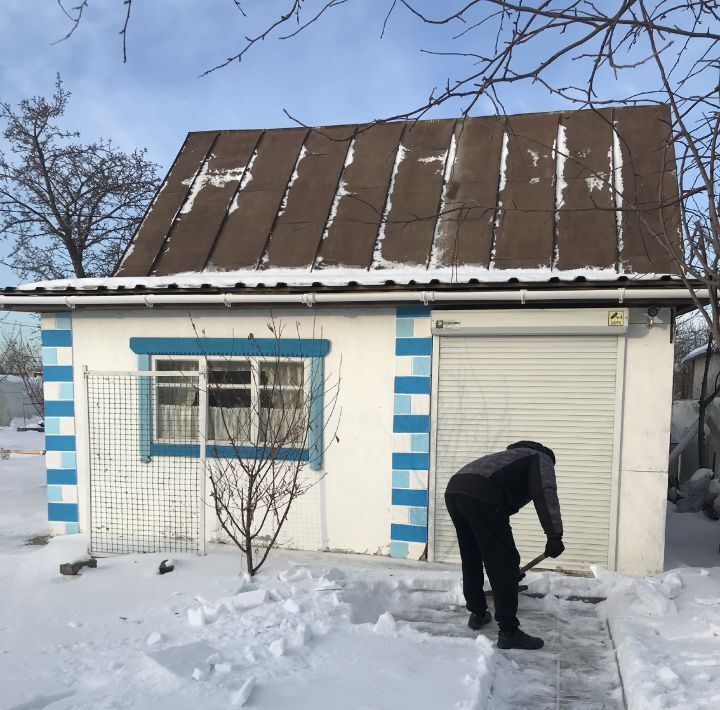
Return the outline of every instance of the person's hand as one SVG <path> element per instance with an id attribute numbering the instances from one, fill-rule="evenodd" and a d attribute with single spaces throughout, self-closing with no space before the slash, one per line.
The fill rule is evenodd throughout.
<path id="1" fill-rule="evenodd" d="M 555 558 L 559 557 L 563 552 L 565 548 L 563 543 L 561 537 L 557 537 L 548 537 L 545 549 L 545 553 L 546 557 Z"/>

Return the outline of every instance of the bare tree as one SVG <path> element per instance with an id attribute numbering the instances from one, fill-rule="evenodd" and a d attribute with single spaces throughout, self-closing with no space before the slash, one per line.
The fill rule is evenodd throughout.
<path id="1" fill-rule="evenodd" d="M 693 397 L 693 361 L 683 362 L 684 358 L 693 351 L 707 344 L 709 337 L 709 332 L 705 321 L 699 313 L 694 311 L 677 319 L 674 336 L 674 369 L 673 400 L 684 399 L 689 399 Z"/>
<path id="2" fill-rule="evenodd" d="M 206 394 L 207 431 L 205 437 L 212 454 L 206 462 L 210 491 L 209 504 L 226 535 L 244 554 L 248 573 L 253 576 L 263 565 L 271 551 L 281 540 L 280 536 L 293 505 L 325 476 L 325 471 L 309 473 L 308 468 L 313 461 L 320 461 L 330 446 L 338 440 L 340 374 L 310 374 L 314 365 L 306 361 L 283 357 L 279 342 L 286 340 L 284 323 L 271 319 L 267 325 L 274 348 L 258 348 L 258 352 L 238 358 L 201 355 L 207 375 L 207 385 L 199 384 L 200 394 Z M 195 330 L 200 344 L 204 335 Z M 298 325 L 295 337 L 301 338 Z"/>
<path id="3" fill-rule="evenodd" d="M 27 396 L 37 416 L 44 417 L 44 402 L 42 368 L 39 339 L 33 335 L 27 336 L 19 327 L 3 335 L 0 345 L 0 371 L 5 376 L 12 375 L 20 378 Z"/>
<path id="4" fill-rule="evenodd" d="M 52 98 L 35 97 L 21 101 L 17 108 L 0 101 L 0 118 L 5 124 L 3 135 L 8 145 L 9 155 L 0 152 L 0 237 L 11 240 L 12 244 L 4 263 L 17 272 L 21 278 L 48 279 L 75 277 L 107 276 L 113 273 L 146 208 L 158 186 L 157 165 L 147 159 L 145 149 L 126 154 L 105 139 L 81 144 L 78 133 L 64 129 L 60 124 L 70 96 L 58 76 Z"/>
<path id="5" fill-rule="evenodd" d="M 720 308 L 717 297 L 720 284 L 720 218 L 717 201 L 720 121 L 719 76 L 720 6 L 716 0 L 610 0 L 600 3 L 590 0 L 456 0 L 444 3 L 428 3 L 423 0 L 389 0 L 377 6 L 377 28 L 381 36 L 390 35 L 399 20 L 416 23 L 437 33 L 437 45 L 421 50 L 443 61 L 450 57 L 455 71 L 442 87 L 429 88 L 428 98 L 404 112 L 378 120 L 415 119 L 444 104 L 451 103 L 466 117 L 486 101 L 503 115 L 508 98 L 526 89 L 539 90 L 555 100 L 559 108 L 596 109 L 618 105 L 661 104 L 669 106 L 670 118 L 664 145 L 658 146 L 667 164 L 678 166 L 679 198 L 674 185 L 661 180 L 656 194 L 639 196 L 614 184 L 617 208 L 641 225 L 645 238 L 658 240 L 674 261 L 698 309 L 707 303 L 701 292 L 709 291 L 709 308 L 700 311 L 716 342 L 720 342 Z M 237 51 L 206 70 L 206 74 L 240 62 L 251 52 L 267 48 L 269 39 L 288 41 L 353 4 L 361 4 L 361 0 L 287 0 L 283 9 L 273 14 L 263 27 L 238 41 Z M 73 32 L 90 0 L 83 1 L 73 12 Z M 127 1 L 123 27 L 126 31 L 132 8 Z M 234 2 L 243 16 L 250 13 L 247 6 Z M 630 161 L 641 161 L 647 156 L 629 155 Z"/>

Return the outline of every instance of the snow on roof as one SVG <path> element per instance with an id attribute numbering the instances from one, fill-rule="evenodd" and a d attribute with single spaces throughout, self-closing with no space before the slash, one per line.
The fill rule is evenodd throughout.
<path id="1" fill-rule="evenodd" d="M 314 271 L 303 269 L 247 269 L 228 271 L 185 272 L 166 276 L 142 277 L 117 277 L 74 279 L 44 281 L 20 286 L 19 290 L 47 289 L 52 290 L 64 290 L 68 289 L 89 290 L 100 288 L 110 289 L 143 287 L 150 288 L 166 288 L 170 286 L 182 288 L 198 288 L 203 287 L 230 288 L 242 283 L 245 287 L 310 287 L 317 285 L 328 287 L 397 285 L 420 285 L 435 282 L 442 284 L 460 284 L 469 283 L 498 284 L 516 280 L 520 283 L 546 283 L 553 277 L 564 283 L 582 280 L 593 282 L 614 282 L 623 277 L 628 282 L 649 282 L 665 278 L 680 279 L 671 275 L 649 274 L 619 274 L 613 269 L 578 269 L 562 271 L 543 267 L 532 269 L 488 269 L 484 267 L 463 266 L 456 268 L 443 268 L 429 269 L 408 267 L 368 270 L 349 267 L 331 267 Z"/>
<path id="2" fill-rule="evenodd" d="M 707 343 L 706 343 L 688 353 L 683 359 L 682 357 L 681 363 L 685 363 L 698 358 L 706 355 L 707 349 Z M 717 355 L 717 347 L 715 343 L 713 343 L 712 348 L 712 353 Z"/>
<path id="3" fill-rule="evenodd" d="M 668 107 L 638 106 L 586 111 L 392 122 L 375 124 L 190 133 L 123 259 L 116 275 L 124 277 L 172 276 L 181 273 L 262 269 L 272 271 L 297 268 L 312 272 L 349 267 L 384 274 L 368 277 L 382 282 L 386 270 L 436 268 L 532 269 L 538 266 L 568 271 L 589 267 L 633 274 L 675 272 L 675 266 L 644 224 L 653 224 L 658 210 L 642 196 L 653 193 L 653 184 L 672 185 L 673 162 L 668 160 Z M 635 203 L 647 219 L 638 219 L 621 206 Z M 632 155 L 643 156 L 633 164 Z"/>

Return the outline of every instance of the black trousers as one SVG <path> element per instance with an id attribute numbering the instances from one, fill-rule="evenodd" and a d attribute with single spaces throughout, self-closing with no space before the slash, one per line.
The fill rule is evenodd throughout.
<path id="1" fill-rule="evenodd" d="M 464 494 L 446 493 L 445 498 L 447 508 L 456 530 L 462 563 L 463 591 L 468 610 L 476 614 L 484 614 L 488 606 L 483 588 L 484 582 L 483 565 L 493 591 L 495 618 L 501 630 L 512 631 L 520 625 L 517 618 L 519 569 L 520 557 L 515 544 L 508 516 L 498 509 L 497 505 Z"/>

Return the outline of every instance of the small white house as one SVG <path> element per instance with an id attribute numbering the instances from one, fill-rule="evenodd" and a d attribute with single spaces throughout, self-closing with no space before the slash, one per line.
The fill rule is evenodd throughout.
<path id="1" fill-rule="evenodd" d="M 662 570 L 673 366 L 672 328 L 675 311 L 690 301 L 652 233 L 658 222 L 657 183 L 675 185 L 674 165 L 666 163 L 667 124 L 662 106 L 583 112 L 301 129 L 190 133 L 113 278 L 48 282 L 2 292 L 3 307 L 42 312 L 49 516 L 53 533 L 87 532 L 97 552 L 197 548 L 218 537 L 217 521 L 201 502 L 208 492 L 202 457 L 222 456 L 227 443 L 216 435 L 220 407 L 241 409 L 263 399 L 263 380 L 243 373 L 249 354 L 283 357 L 294 386 L 308 388 L 341 372 L 338 441 L 283 448 L 282 455 L 302 457 L 317 483 L 292 511 L 282 542 L 295 548 L 387 555 L 417 560 L 458 561 L 455 536 L 442 499 L 447 478 L 468 461 L 521 439 L 536 439 L 555 450 L 567 552 L 556 561 L 563 569 L 584 570 L 593 562 L 633 574 Z M 149 375 L 173 369 L 198 372 L 203 358 L 224 361 L 232 393 L 201 406 L 177 382 Z M 525 559 L 543 550 L 544 537 L 531 506 L 512 519 L 518 545 Z M 279 345 L 266 335 L 270 320 L 287 326 Z"/>

